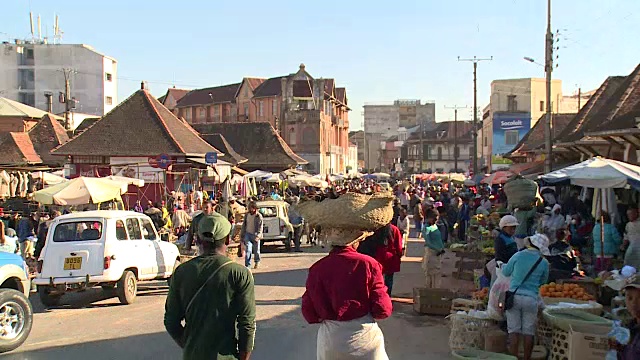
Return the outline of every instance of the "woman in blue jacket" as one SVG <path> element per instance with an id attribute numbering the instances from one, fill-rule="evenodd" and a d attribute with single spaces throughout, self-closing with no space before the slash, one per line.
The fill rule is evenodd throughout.
<path id="1" fill-rule="evenodd" d="M 618 255 L 619 255 L 620 246 L 622 243 L 622 237 L 614 225 L 610 223 L 611 219 L 608 213 L 603 211 L 602 214 L 604 222 L 604 242 L 601 241 L 601 224 L 598 220 L 592 231 L 593 245 L 594 246 L 593 250 L 596 257 L 595 269 L 596 273 L 610 269 L 612 265 L 612 259 Z"/>

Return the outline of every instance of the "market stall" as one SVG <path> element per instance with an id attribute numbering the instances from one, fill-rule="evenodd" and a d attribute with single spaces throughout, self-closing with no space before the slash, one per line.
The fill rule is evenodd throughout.
<path id="1" fill-rule="evenodd" d="M 73 205 L 96 204 L 114 200 L 122 204 L 121 195 L 126 193 L 128 185 L 117 181 L 101 178 L 83 177 L 79 177 L 72 180 L 34 192 L 33 199 L 38 202 L 45 205 Z"/>

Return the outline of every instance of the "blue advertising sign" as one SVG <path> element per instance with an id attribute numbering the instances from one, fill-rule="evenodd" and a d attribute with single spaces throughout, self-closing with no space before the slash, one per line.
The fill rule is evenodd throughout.
<path id="1" fill-rule="evenodd" d="M 530 113 L 495 113 L 493 116 L 493 130 L 492 151 L 492 155 L 502 155 L 511 151 L 526 134 L 531 128 L 531 118 Z"/>
<path id="2" fill-rule="evenodd" d="M 218 154 L 215 152 L 207 152 L 205 155 L 205 162 L 208 164 L 216 164 L 217 162 L 217 158 Z"/>

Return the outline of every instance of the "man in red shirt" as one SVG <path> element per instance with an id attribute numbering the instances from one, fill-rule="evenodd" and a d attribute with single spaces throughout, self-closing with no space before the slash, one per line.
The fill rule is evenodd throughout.
<path id="1" fill-rule="evenodd" d="M 365 238 L 361 231 L 359 236 L 349 236 L 349 232 L 329 228 L 328 235 L 332 240 L 332 249 L 329 254 L 310 267 L 306 287 L 306 291 L 302 298 L 302 315 L 311 324 L 321 324 L 318 334 L 317 360 L 334 359 L 360 359 L 383 360 L 388 359 L 384 346 L 384 337 L 375 320 L 388 318 L 392 312 L 392 304 L 384 283 L 382 267 L 374 258 L 357 252 L 358 241 Z M 332 238 L 332 231 L 337 235 Z"/>
<path id="2" fill-rule="evenodd" d="M 399 272 L 401 265 L 401 259 L 403 255 L 403 238 L 399 228 L 392 224 L 386 226 L 386 236 L 387 238 L 384 244 L 378 247 L 375 254 L 375 258 L 382 266 L 384 277 L 384 282 L 387 287 L 388 294 L 391 295 L 393 285 L 394 273 Z"/>

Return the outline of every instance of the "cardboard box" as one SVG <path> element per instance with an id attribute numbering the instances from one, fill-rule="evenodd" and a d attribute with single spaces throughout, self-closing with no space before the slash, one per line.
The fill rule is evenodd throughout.
<path id="1" fill-rule="evenodd" d="M 570 345 L 570 360 L 600 360 L 604 359 L 609 349 L 609 339 L 608 334 L 611 330 L 611 327 L 607 326 L 589 325 L 572 325 L 569 333 Z"/>

